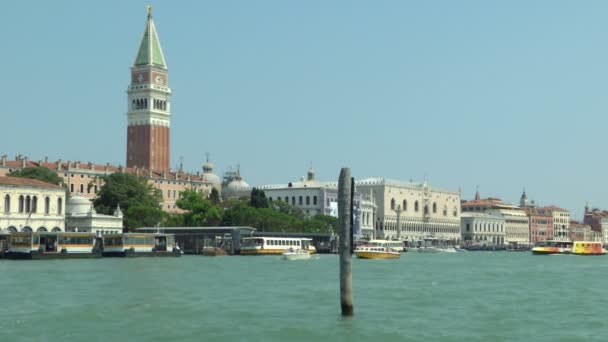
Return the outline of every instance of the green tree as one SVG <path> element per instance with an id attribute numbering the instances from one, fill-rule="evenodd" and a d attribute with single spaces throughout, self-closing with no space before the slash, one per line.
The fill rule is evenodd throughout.
<path id="1" fill-rule="evenodd" d="M 63 184 L 63 180 L 56 172 L 44 167 L 38 166 L 40 167 L 32 167 L 24 168 L 20 170 L 16 170 L 8 174 L 8 176 L 26 178 L 35 179 L 57 185 Z"/>
<path id="2" fill-rule="evenodd" d="M 93 203 L 97 212 L 104 214 L 112 214 L 119 204 L 124 213 L 124 221 L 126 232 L 134 228 L 144 226 L 154 226 L 159 223 L 162 216 L 162 211 L 159 207 L 162 201 L 162 197 L 159 190 L 150 185 L 145 178 L 121 172 L 118 172 L 102 177 L 104 183 L 99 191 Z M 151 215 L 151 219 L 149 220 L 142 217 L 145 213 Z M 135 208 L 130 212 L 131 207 Z"/>
<path id="3" fill-rule="evenodd" d="M 186 211 L 183 215 L 184 225 L 187 226 L 209 226 L 218 225 L 221 221 L 222 215 L 222 211 L 219 207 L 215 205 L 201 193 L 193 190 L 186 190 L 180 193 L 180 197 L 176 203 L 179 208 Z"/>
<path id="4" fill-rule="evenodd" d="M 251 192 L 250 201 L 250 205 L 255 208 L 267 208 L 269 207 L 269 203 L 268 199 L 267 199 L 264 191 L 256 188 L 253 188 Z"/>
<path id="5" fill-rule="evenodd" d="M 152 227 L 156 226 L 161 222 L 165 220 L 166 214 L 161 208 L 142 205 L 136 205 L 129 207 L 124 216 L 127 217 L 130 227 Z"/>
<path id="6" fill-rule="evenodd" d="M 221 202 L 220 194 L 216 188 L 212 188 L 209 199 L 213 205 L 219 205 Z"/>

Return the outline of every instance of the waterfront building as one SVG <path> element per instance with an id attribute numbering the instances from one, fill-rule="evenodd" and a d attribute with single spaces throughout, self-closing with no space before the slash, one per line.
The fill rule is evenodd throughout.
<path id="1" fill-rule="evenodd" d="M 127 157 L 126 164 L 128 168 L 141 168 L 161 172 L 170 172 L 170 141 L 171 91 L 168 84 L 168 70 L 152 16 L 151 7 L 148 7 L 148 14 L 145 30 L 138 51 L 131 70 L 131 83 L 127 90 L 128 100 Z"/>
<path id="2" fill-rule="evenodd" d="M 602 235 L 592 230 L 590 226 L 586 224 L 582 224 L 577 221 L 573 220 L 569 222 L 569 239 L 572 241 L 602 241 Z"/>
<path id="3" fill-rule="evenodd" d="M 530 242 L 533 243 L 553 238 L 553 215 L 543 214 L 539 213 L 535 208 L 531 207 L 523 208 L 529 219 Z"/>
<path id="4" fill-rule="evenodd" d="M 113 215 L 109 215 L 97 214 L 90 199 L 80 196 L 72 196 L 67 201 L 65 219 L 65 230 L 73 232 L 88 232 L 93 233 L 99 236 L 110 234 L 119 234 L 123 233 L 123 213 L 118 205 Z"/>
<path id="5" fill-rule="evenodd" d="M 70 196 L 78 195 L 93 200 L 103 184 L 102 177 L 117 172 L 124 172 L 143 177 L 155 188 L 161 192 L 162 198 L 161 208 L 168 212 L 180 212 L 176 205 L 180 192 L 186 190 L 200 191 L 208 197 L 214 185 L 221 189 L 221 185 L 214 183 L 213 176 L 217 177 L 212 172 L 212 165 L 207 165 L 207 172 L 193 174 L 185 172 L 181 169 L 173 172 L 160 172 L 139 168 L 127 168 L 109 164 L 98 164 L 75 161 L 76 162 L 58 160 L 51 163 L 48 159 L 33 161 L 23 156 L 18 156 L 13 160 L 9 160 L 5 154 L 0 161 L 0 176 L 29 167 L 44 167 L 56 172 L 62 178 Z"/>
<path id="6" fill-rule="evenodd" d="M 461 225 L 462 239 L 464 244 L 497 245 L 503 245 L 505 242 L 505 228 L 506 222 L 504 217 L 478 212 L 463 212 L 461 214 Z"/>
<path id="7" fill-rule="evenodd" d="M 602 241 L 606 244 L 608 244 L 608 210 L 601 210 L 597 208 L 590 209 L 587 204 L 585 207 L 584 221 L 583 222 L 591 227 L 592 231 L 602 236 Z"/>
<path id="8" fill-rule="evenodd" d="M 569 235 L 570 213 L 568 210 L 552 205 L 548 206 L 536 208 L 539 214 L 548 215 L 552 216 L 553 226 L 553 239 L 558 240 L 569 240 Z"/>
<path id="9" fill-rule="evenodd" d="M 382 239 L 396 239 L 410 241 L 419 240 L 426 237 L 433 236 L 443 240 L 459 241 L 461 237 L 460 202 L 460 193 L 432 187 L 425 181 L 421 183 L 406 182 L 381 178 L 368 178 L 356 182 L 356 190 L 363 194 L 370 194 L 376 207 L 375 222 L 375 238 Z"/>
<path id="10" fill-rule="evenodd" d="M 462 212 L 481 212 L 505 218 L 505 244 L 527 244 L 530 242 L 529 223 L 529 219 L 526 213 L 523 209 L 513 205 L 505 203 L 499 198 L 488 198 L 482 199 L 478 190 L 474 200 L 465 201 L 461 202 Z"/>
<path id="11" fill-rule="evenodd" d="M 33 179 L 13 177 L 0 177 L 0 232 L 23 232 L 46 231 L 64 231 L 64 208 L 66 193 L 63 187 L 49 183 Z"/>
<path id="12" fill-rule="evenodd" d="M 300 180 L 284 184 L 262 185 L 257 188 L 263 190 L 269 201 L 282 201 L 293 207 L 301 210 L 305 217 L 312 217 L 316 215 L 328 215 L 337 217 L 337 200 L 338 196 L 337 189 L 337 183 L 333 182 L 320 182 L 315 179 L 315 172 L 311 167 L 307 173 L 307 177 Z"/>

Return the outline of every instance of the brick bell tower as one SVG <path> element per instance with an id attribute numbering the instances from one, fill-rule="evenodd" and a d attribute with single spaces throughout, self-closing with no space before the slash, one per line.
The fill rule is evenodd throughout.
<path id="1" fill-rule="evenodd" d="M 127 155 L 126 167 L 138 167 L 158 171 L 170 171 L 170 157 L 169 151 L 170 143 L 170 106 L 171 90 L 168 86 L 168 72 L 152 16 L 152 9 L 149 5 L 146 26 L 133 66 L 131 68 L 131 83 L 127 90 L 128 96 L 128 110 Z"/>

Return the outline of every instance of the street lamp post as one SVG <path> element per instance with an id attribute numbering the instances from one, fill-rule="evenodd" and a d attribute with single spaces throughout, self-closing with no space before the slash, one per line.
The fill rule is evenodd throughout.
<path id="1" fill-rule="evenodd" d="M 400 240 L 401 234 L 400 219 L 400 215 L 403 210 L 402 209 L 400 205 L 396 205 L 398 206 L 394 209 L 392 209 L 396 212 L 397 216 L 397 240 Z"/>

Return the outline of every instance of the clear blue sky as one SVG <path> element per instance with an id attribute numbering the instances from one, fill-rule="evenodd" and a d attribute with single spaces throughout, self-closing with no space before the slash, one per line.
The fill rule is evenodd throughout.
<path id="1" fill-rule="evenodd" d="M 496 196 L 515 203 L 525 186 L 530 197 L 542 204 L 555 204 L 571 210 L 580 218 L 586 200 L 593 206 L 608 208 L 606 137 L 608 105 L 608 2 L 602 1 L 284 1 L 225 1 L 153 1 L 155 21 L 169 69 L 172 97 L 172 166 L 183 156 L 186 170 L 199 171 L 206 151 L 210 152 L 218 175 L 239 161 L 244 178 L 252 185 L 286 182 L 303 175 L 311 162 L 321 180 L 336 180 L 341 166 L 350 166 L 356 178 L 378 176 L 419 182 L 426 176 L 432 185 L 462 191 L 463 199 L 472 197 L 478 184 L 483 196 Z M 5 2 L 0 12 L 2 128 L 0 154 L 23 154 L 35 159 L 43 158 L 125 164 L 127 92 L 130 68 L 145 26 L 146 1 L 22 1 Z"/>

